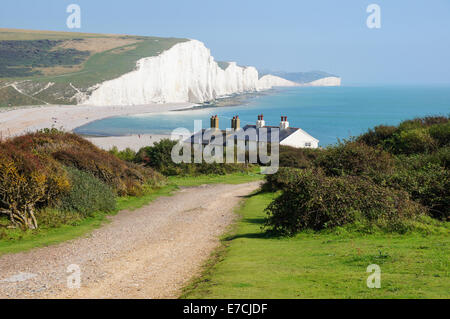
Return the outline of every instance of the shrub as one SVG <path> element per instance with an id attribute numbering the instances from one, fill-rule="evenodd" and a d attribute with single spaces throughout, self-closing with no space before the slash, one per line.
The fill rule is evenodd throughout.
<path id="1" fill-rule="evenodd" d="M 108 152 L 114 155 L 120 159 L 129 162 L 134 162 L 136 159 L 136 152 L 133 150 L 129 148 L 124 149 L 126 150 L 121 151 L 120 152 L 116 146 L 115 146 Z"/>
<path id="2" fill-rule="evenodd" d="M 393 174 L 386 176 L 386 184 L 390 187 L 407 191 L 410 195 L 412 199 L 427 207 L 433 217 L 445 220 L 450 219 L 450 172 L 439 164 L 433 163 L 429 160 L 430 155 L 417 155 L 408 157 L 405 156 L 398 159 L 398 167 Z"/>
<path id="3" fill-rule="evenodd" d="M 376 149 L 360 142 L 352 141 L 351 142 L 341 143 L 337 146 L 329 147 L 323 152 L 322 151 L 315 162 L 316 165 L 322 168 L 327 175 L 332 176 L 353 175 L 360 176 L 364 175 L 371 176 L 378 174 L 381 172 L 391 172 L 394 166 L 394 160 L 390 154 L 380 149 Z"/>
<path id="4" fill-rule="evenodd" d="M 390 149 L 389 141 L 398 130 L 398 128 L 394 126 L 389 126 L 381 125 L 376 127 L 373 129 L 369 129 L 367 133 L 365 133 L 357 138 L 357 141 L 363 142 L 367 145 L 374 147 L 380 146 L 386 149 Z"/>
<path id="5" fill-rule="evenodd" d="M 428 153 L 434 151 L 436 147 L 448 145 L 450 138 L 450 121 L 449 117 L 441 116 L 430 116 L 427 117 L 404 121 L 397 127 L 391 126 L 378 126 L 373 129 L 369 129 L 368 132 L 358 137 L 357 141 L 362 142 L 370 146 L 376 147 L 379 146 L 390 152 L 397 154 L 405 154 Z"/>
<path id="6" fill-rule="evenodd" d="M 439 147 L 446 146 L 450 145 L 450 122 L 448 122 L 444 124 L 438 124 L 432 125 L 429 129 L 430 136 L 434 139 L 435 142 Z"/>
<path id="7" fill-rule="evenodd" d="M 50 204 L 61 194 L 65 192 L 69 189 L 70 185 L 65 172 L 53 161 L 42 157 L 34 153 L 28 153 L 16 148 L 12 143 L 2 143 L 0 146 L 0 213 L 7 214 L 12 224 L 18 226 L 25 228 L 36 229 L 38 225 L 35 214 L 36 208 Z"/>
<path id="8" fill-rule="evenodd" d="M 444 124 L 449 122 L 449 117 L 443 116 L 428 116 L 426 117 L 421 118 L 417 118 L 410 120 L 406 120 L 399 124 L 399 129 L 402 130 L 408 130 L 420 128 L 424 128 L 429 127 L 436 124 Z"/>
<path id="9" fill-rule="evenodd" d="M 279 165 L 281 167 L 305 168 L 309 168 L 314 166 L 314 161 L 317 157 L 320 152 L 320 150 L 313 149 L 297 148 L 286 146 L 280 146 L 279 152 L 279 156 L 280 160 Z"/>
<path id="10" fill-rule="evenodd" d="M 145 147 L 140 149 L 136 156 L 136 162 L 141 163 L 156 170 L 166 176 L 185 175 L 213 174 L 222 175 L 235 172 L 247 172 L 252 169 L 252 165 L 238 164 L 212 163 L 201 162 L 203 163 L 194 163 L 194 154 L 192 151 L 192 163 L 181 163 L 177 164 L 172 161 L 171 153 L 172 149 L 178 142 L 168 139 L 164 139 L 151 146 Z"/>
<path id="11" fill-rule="evenodd" d="M 145 147 L 140 149 L 136 156 L 137 161 L 155 169 L 165 175 L 176 175 L 177 170 L 176 169 L 177 165 L 172 160 L 171 155 L 171 151 L 173 147 L 178 143 L 169 139 L 163 139 L 152 146 Z"/>
<path id="12" fill-rule="evenodd" d="M 410 200 L 408 194 L 403 191 L 381 187 L 364 178 L 354 176 L 334 177 L 328 177 L 316 170 L 306 170 L 298 174 L 296 178 L 285 187 L 283 193 L 270 204 L 266 210 L 268 215 L 265 226 L 271 230 L 282 234 L 291 235 L 304 229 L 319 230 L 349 224 L 359 220 L 363 220 L 374 225 L 380 225 L 388 230 L 395 231 L 400 223 L 406 220 L 410 220 L 426 213 L 425 209 L 420 205 Z"/>
<path id="13" fill-rule="evenodd" d="M 405 130 L 398 132 L 400 133 L 395 134 L 392 140 L 392 151 L 396 154 L 407 154 L 428 153 L 436 149 L 437 145 L 431 136 L 427 128 L 414 128 L 416 129 Z"/>
<path id="14" fill-rule="evenodd" d="M 166 180 L 163 176 L 152 169 L 123 161 L 113 155 L 99 149 L 86 140 L 76 135 L 59 131 L 55 129 L 45 129 L 38 132 L 24 135 L 0 142 L 0 214 L 7 214 L 12 224 L 21 226 L 25 228 L 37 228 L 36 211 L 48 207 L 54 206 L 60 203 L 62 197 L 69 196 L 67 192 L 72 191 L 69 178 L 64 166 L 68 166 L 96 177 L 109 187 L 117 195 L 140 195 L 150 187 L 160 186 Z"/>
<path id="15" fill-rule="evenodd" d="M 264 185 L 264 189 L 268 191 L 272 191 L 283 190 L 295 180 L 298 179 L 299 175 L 302 174 L 302 169 L 284 167 L 280 167 L 276 174 L 269 174 L 264 177 L 266 181 Z"/>
<path id="16" fill-rule="evenodd" d="M 115 196 L 110 187 L 106 185 L 89 173 L 83 172 L 71 167 L 67 167 L 71 183 L 71 190 L 61 198 L 58 208 L 67 212 L 76 212 L 85 217 L 89 216 L 95 212 L 110 212 L 114 210 L 116 206 L 116 201 Z"/>

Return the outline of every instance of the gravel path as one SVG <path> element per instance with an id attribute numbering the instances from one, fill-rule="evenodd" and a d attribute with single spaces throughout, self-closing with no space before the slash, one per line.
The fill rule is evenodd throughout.
<path id="1" fill-rule="evenodd" d="M 206 185 L 181 189 L 173 196 L 160 198 L 143 208 L 133 211 L 124 211 L 111 218 L 111 223 L 107 224 L 84 237 L 53 246 L 35 249 L 28 252 L 0 256 L 0 298 L 173 298 L 179 296 L 180 288 L 199 272 L 201 266 L 219 242 L 218 238 L 235 217 L 233 210 L 242 198 L 258 188 L 260 182 L 253 182 L 239 185 Z M 69 274 L 67 267 L 73 264 L 78 265 L 81 272 L 81 287 L 69 289 L 67 283 Z"/>

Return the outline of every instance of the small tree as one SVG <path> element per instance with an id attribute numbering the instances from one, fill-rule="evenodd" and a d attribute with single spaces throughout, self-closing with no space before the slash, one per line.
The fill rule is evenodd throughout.
<path id="1" fill-rule="evenodd" d="M 13 161 L 2 161 L 0 164 L 0 193 L 0 213 L 8 215 L 11 221 L 14 226 L 19 226 L 30 229 L 35 229 L 38 227 L 35 215 L 35 208 L 36 204 L 45 198 L 47 187 L 46 185 L 47 179 L 46 175 L 33 172 L 28 176 L 19 172 Z"/>

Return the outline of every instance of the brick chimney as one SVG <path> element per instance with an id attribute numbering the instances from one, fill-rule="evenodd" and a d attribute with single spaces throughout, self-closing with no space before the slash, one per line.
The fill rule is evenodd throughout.
<path id="1" fill-rule="evenodd" d="M 289 122 L 287 120 L 287 116 L 281 116 L 280 129 L 287 129 L 289 126 Z"/>
<path id="2" fill-rule="evenodd" d="M 260 128 L 265 126 L 265 122 L 262 114 L 260 115 L 258 115 L 258 119 L 256 123 L 256 127 L 259 128 Z"/>
<path id="3" fill-rule="evenodd" d="M 219 119 L 217 115 L 215 115 L 211 117 L 210 122 L 211 128 L 213 128 L 218 129 L 219 127 Z"/>

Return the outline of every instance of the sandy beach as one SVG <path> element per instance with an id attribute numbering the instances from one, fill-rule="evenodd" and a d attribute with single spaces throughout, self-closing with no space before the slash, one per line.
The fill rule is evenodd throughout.
<path id="1" fill-rule="evenodd" d="M 169 135 L 147 134 L 141 134 L 139 135 L 116 136 L 102 137 L 86 137 L 87 141 L 88 140 L 98 147 L 106 150 L 110 150 L 115 146 L 120 151 L 129 148 L 137 152 L 143 147 L 150 146 L 159 141 L 163 139 L 167 139 L 178 140 L 178 138 L 172 137 Z M 179 138 L 187 139 L 190 136 L 184 136 Z"/>
<path id="2" fill-rule="evenodd" d="M 7 138 L 23 134 L 27 132 L 33 132 L 40 129 L 53 127 L 67 131 L 71 131 L 77 127 L 99 119 L 115 116 L 121 116 L 150 113 L 156 113 L 191 108 L 196 104 L 188 103 L 173 103 L 171 104 L 152 104 L 136 106 L 59 106 L 49 106 L 27 107 L 0 112 L 0 138 Z M 119 139 L 126 142 L 127 136 Z"/>

